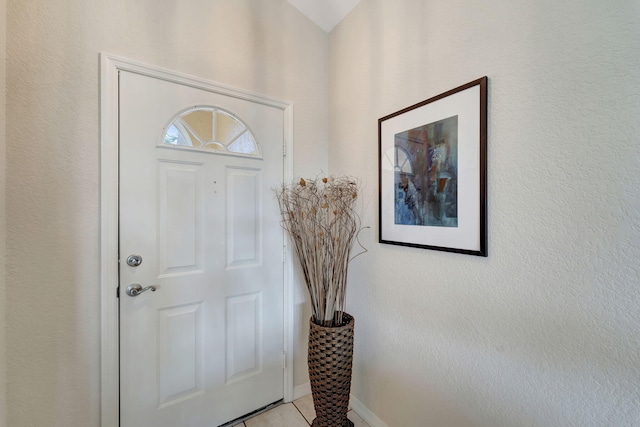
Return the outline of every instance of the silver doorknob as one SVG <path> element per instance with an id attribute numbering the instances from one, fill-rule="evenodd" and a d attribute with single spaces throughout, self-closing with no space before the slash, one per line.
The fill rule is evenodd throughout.
<path id="1" fill-rule="evenodd" d="M 136 283 L 134 283 L 129 285 L 126 289 L 126 294 L 132 297 L 138 296 L 140 294 L 148 290 L 150 290 L 153 292 L 157 291 L 155 286 L 148 286 L 143 288 L 140 284 Z"/>

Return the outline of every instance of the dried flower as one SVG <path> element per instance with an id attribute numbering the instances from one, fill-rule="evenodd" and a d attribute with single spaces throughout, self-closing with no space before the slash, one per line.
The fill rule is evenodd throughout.
<path id="1" fill-rule="evenodd" d="M 282 215 L 282 226 L 288 232 L 302 267 L 304 277 L 311 299 L 314 323 L 326 326 L 341 324 L 345 305 L 348 264 L 351 260 L 351 250 L 359 232 L 362 229 L 356 207 L 358 184 L 353 178 L 328 176 L 317 180 L 305 180 L 301 177 L 297 185 L 284 185 L 275 191 Z M 294 211 L 299 213 L 293 216 Z"/>

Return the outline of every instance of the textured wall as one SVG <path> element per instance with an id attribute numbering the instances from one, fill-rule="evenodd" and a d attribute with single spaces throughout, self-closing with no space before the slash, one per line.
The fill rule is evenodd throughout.
<path id="1" fill-rule="evenodd" d="M 5 183 L 6 181 L 6 136 L 5 132 L 6 128 L 6 0 L 0 0 L 0 427 L 4 427 L 6 419 L 6 307 L 5 303 L 6 267 L 5 261 L 6 235 Z"/>
<path id="2" fill-rule="evenodd" d="M 8 65 L 7 70 L 8 96 L 7 198 L 8 246 L 7 342 L 8 354 L 8 425 L 12 427 L 43 426 L 95 426 L 99 424 L 100 321 L 99 286 L 99 52 L 104 51 L 294 102 L 295 152 L 295 174 L 314 174 L 327 165 L 328 111 L 328 37 L 284 0 L 196 0 L 181 2 L 169 0 L 71 0 L 60 2 L 41 0 L 7 0 Z M 306 354 L 302 354 L 296 370 L 296 385 L 307 381 L 304 361 Z M 302 307 L 303 293 L 298 294 L 298 307 Z M 306 326 L 306 320 L 299 318 L 296 325 Z"/>
<path id="3" fill-rule="evenodd" d="M 364 222 L 375 227 L 362 233 L 369 252 L 352 263 L 348 307 L 357 316 L 353 394 L 390 426 L 577 426 L 640 426 L 640 223 L 640 72 L 640 3 L 634 0 L 486 1 L 364 0 L 330 35 L 330 171 L 360 175 L 366 187 Z M 489 115 L 488 142 L 489 258 L 482 258 L 377 244 L 377 118 L 485 75 L 489 77 Z"/>

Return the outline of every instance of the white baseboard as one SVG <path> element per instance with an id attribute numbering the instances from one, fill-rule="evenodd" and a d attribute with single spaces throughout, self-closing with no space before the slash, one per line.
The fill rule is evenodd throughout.
<path id="1" fill-rule="evenodd" d="M 381 420 L 367 407 L 351 394 L 350 397 L 350 408 L 358 414 L 364 421 L 368 423 L 370 427 L 389 427 Z M 294 387 L 294 401 L 309 394 L 311 394 L 311 387 L 309 382 L 305 383 Z"/>
<path id="2" fill-rule="evenodd" d="M 351 393 L 350 398 L 350 405 L 353 411 L 354 411 L 371 427 L 388 427 L 386 423 L 381 420 L 368 408 L 356 398 Z"/>
<path id="3" fill-rule="evenodd" d="M 293 399 L 296 400 L 309 394 L 311 394 L 311 389 L 310 382 L 307 382 L 300 385 L 294 387 L 293 394 Z"/>

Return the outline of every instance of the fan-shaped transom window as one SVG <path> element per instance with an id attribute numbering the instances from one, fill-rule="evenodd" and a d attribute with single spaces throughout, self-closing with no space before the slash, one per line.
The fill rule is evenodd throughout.
<path id="1" fill-rule="evenodd" d="M 213 107 L 196 106 L 178 114 L 165 129 L 162 143 L 173 146 L 204 150 L 209 150 L 221 153 L 246 155 L 259 157 L 261 155 L 259 146 L 247 125 L 232 114 L 224 110 Z"/>

